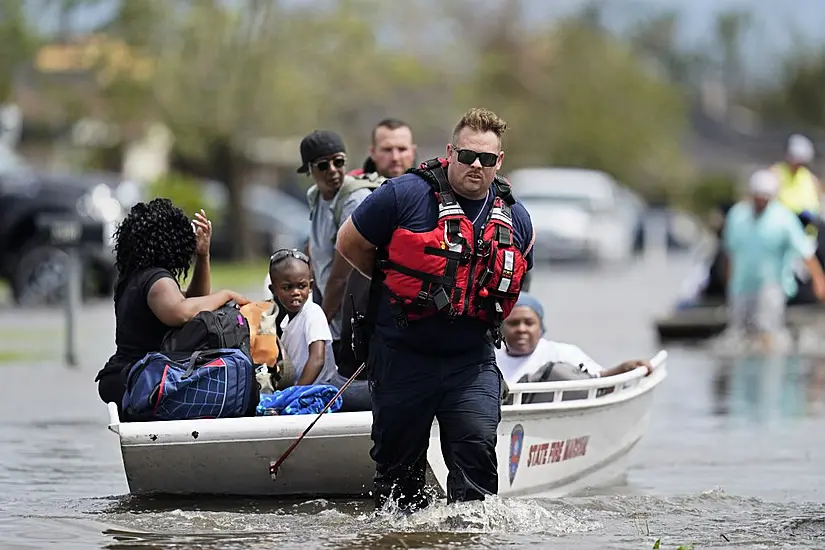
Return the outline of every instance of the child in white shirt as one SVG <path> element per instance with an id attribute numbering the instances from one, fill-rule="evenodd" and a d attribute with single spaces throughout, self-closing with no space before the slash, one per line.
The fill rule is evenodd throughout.
<path id="1" fill-rule="evenodd" d="M 269 290 L 287 314 L 280 324 L 283 331 L 281 339 L 287 355 L 295 366 L 296 385 L 328 384 L 337 371 L 333 354 L 331 332 L 322 308 L 316 303 L 309 299 L 313 281 L 308 257 L 300 251 L 283 249 L 273 254 L 270 261 L 269 273 L 270 281 Z"/>

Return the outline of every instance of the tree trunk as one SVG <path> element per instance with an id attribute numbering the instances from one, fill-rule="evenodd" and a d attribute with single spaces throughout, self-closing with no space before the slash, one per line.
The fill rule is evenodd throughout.
<path id="1" fill-rule="evenodd" d="M 228 137 L 215 137 L 210 144 L 205 158 L 193 158 L 173 149 L 170 167 L 173 170 L 202 179 L 213 179 L 226 186 L 228 193 L 228 207 L 225 213 L 228 220 L 227 227 L 230 232 L 231 242 L 231 258 L 238 260 L 246 260 L 253 259 L 255 250 L 249 223 L 243 207 L 244 173 L 244 160 L 232 150 Z"/>
<path id="2" fill-rule="evenodd" d="M 231 222 L 229 226 L 232 238 L 232 258 L 240 260 L 250 260 L 254 258 L 254 250 L 249 222 L 243 205 L 244 179 L 244 160 L 234 152 L 227 138 L 217 138 L 209 146 L 209 159 L 214 177 L 226 185 L 228 192 L 228 212 Z"/>

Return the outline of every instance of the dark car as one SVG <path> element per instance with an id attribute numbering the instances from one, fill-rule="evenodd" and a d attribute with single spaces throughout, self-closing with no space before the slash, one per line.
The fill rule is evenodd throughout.
<path id="1" fill-rule="evenodd" d="M 70 220 L 81 228 L 82 234 L 78 248 L 83 267 L 83 284 L 84 296 L 110 295 L 115 275 L 112 238 L 116 224 L 124 217 L 120 202 L 113 198 L 111 184 L 96 177 L 81 175 L 51 174 L 35 170 L 13 152 L 0 146 L 0 278 L 11 286 L 13 300 L 18 304 L 26 306 L 53 304 L 63 299 L 67 277 L 67 254 L 60 246 L 56 246 L 49 232 L 49 220 Z"/>

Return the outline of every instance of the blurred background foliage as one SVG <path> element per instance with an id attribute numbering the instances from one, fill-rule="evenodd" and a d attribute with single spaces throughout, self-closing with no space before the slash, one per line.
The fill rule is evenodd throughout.
<path id="1" fill-rule="evenodd" d="M 387 115 L 410 121 L 422 156 L 441 153 L 455 119 L 470 106 L 485 106 L 498 112 L 511 126 L 505 141 L 505 171 L 527 166 L 576 166 L 606 171 L 648 199 L 700 211 L 721 200 L 735 198 L 744 173 L 756 163 L 779 160 L 787 133 L 805 130 L 817 134 L 825 124 L 825 47 L 800 42 L 779 64 L 772 77 L 756 82 L 746 76 L 741 45 L 756 23 L 745 10 L 720 12 L 706 44 L 688 48 L 678 42 L 679 15 L 673 10 L 636 9 L 635 23 L 621 33 L 605 24 L 611 15 L 609 2 L 591 2 L 565 17 L 542 22 L 527 20 L 521 0 L 486 2 L 475 0 L 388 2 L 377 0 L 327 0 L 309 3 L 280 0 L 140 0 L 0 0 L 0 100 L 21 103 L 28 123 L 27 139 L 39 132 L 58 136 L 80 120 L 93 119 L 115 129 L 110 139 L 96 142 L 85 157 L 85 168 L 118 169 L 128 143 L 141 139 L 154 124 L 170 131 L 170 177 L 151 177 L 151 193 L 176 194 L 192 209 L 197 199 L 184 198 L 197 183 L 186 178 L 207 178 L 227 185 L 230 212 L 240 213 L 243 186 L 266 165 L 275 185 L 308 185 L 295 177 L 298 138 L 316 128 L 327 127 L 342 132 L 357 166 L 368 150 L 371 125 Z M 72 14 L 94 9 L 106 14 L 94 28 L 74 28 Z M 48 32 L 41 30 L 37 18 L 49 12 L 59 24 Z M 245 233 L 244 216 L 235 216 L 238 236 Z"/>

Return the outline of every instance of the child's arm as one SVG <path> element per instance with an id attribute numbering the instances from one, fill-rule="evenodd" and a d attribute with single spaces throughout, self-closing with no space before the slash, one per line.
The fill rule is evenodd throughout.
<path id="1" fill-rule="evenodd" d="M 296 385 L 310 385 L 314 384 L 325 363 L 326 342 L 323 340 L 317 340 L 309 344 L 309 357 L 303 369 L 302 374 Z"/>

